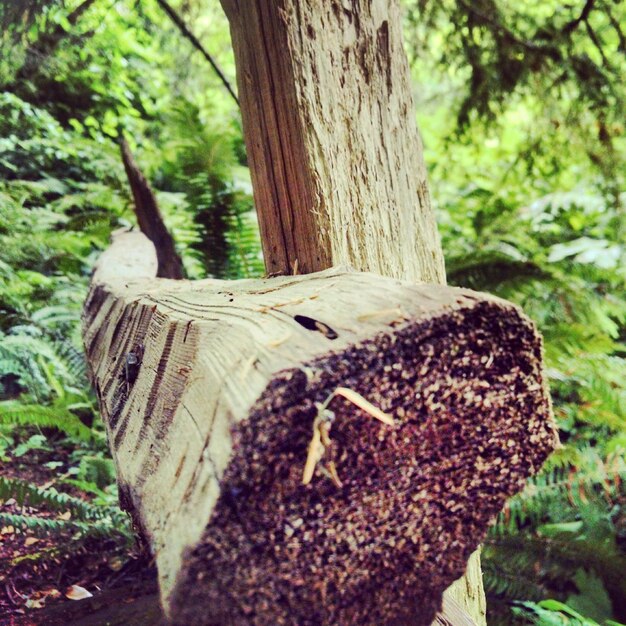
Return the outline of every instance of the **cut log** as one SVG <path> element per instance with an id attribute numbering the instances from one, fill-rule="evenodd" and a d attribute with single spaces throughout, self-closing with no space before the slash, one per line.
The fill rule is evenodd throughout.
<path id="1" fill-rule="evenodd" d="M 140 233 L 121 233 L 99 261 L 83 316 L 86 351 L 117 469 L 121 499 L 156 556 L 164 608 L 175 624 L 430 624 L 441 605 L 443 591 L 465 571 L 466 561 L 509 496 L 519 491 L 557 443 L 542 369 L 541 340 L 533 325 L 516 306 L 489 295 L 437 285 L 423 285 L 337 268 L 303 276 L 234 281 L 205 280 L 196 282 L 155 279 L 156 257 L 153 247 Z M 340 387 L 354 391 L 395 420 L 389 427 L 342 396 L 327 403 L 334 416 L 325 458 L 317 464 L 310 483 L 303 485 L 303 473 L 320 406 Z M 129 250 L 142 262 L 128 260 Z"/>

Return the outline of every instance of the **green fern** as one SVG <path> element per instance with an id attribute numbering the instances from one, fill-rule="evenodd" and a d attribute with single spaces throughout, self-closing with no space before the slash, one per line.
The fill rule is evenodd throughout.
<path id="1" fill-rule="evenodd" d="M 0 478 L 0 500 L 15 499 L 18 505 L 44 509 L 49 512 L 71 513 L 69 520 L 10 513 L 0 511 L 0 525 L 8 525 L 41 533 L 56 534 L 70 532 L 78 538 L 93 536 L 119 536 L 130 538 L 131 532 L 128 517 L 116 506 L 95 505 L 51 488 L 39 488 L 23 480 Z"/>
<path id="2" fill-rule="evenodd" d="M 597 622 L 589 618 L 585 617 L 565 604 L 554 600 L 547 600 L 538 603 L 530 602 L 519 602 L 514 605 L 513 610 L 514 614 L 523 617 L 529 623 L 538 626 L 600 626 Z M 602 626 L 624 626 L 612 620 L 605 620 Z"/>
<path id="3" fill-rule="evenodd" d="M 69 410 L 68 406 L 45 406 L 33 404 L 23 404 L 17 401 L 2 401 L 0 405 L 0 424 L 20 426 L 36 426 L 42 428 L 55 428 L 73 437 L 85 441 L 91 439 L 91 430 L 81 422 L 79 418 Z"/>
<path id="4" fill-rule="evenodd" d="M 626 463 L 622 450 L 603 459 L 593 447 L 579 450 L 566 446 L 552 457 L 542 472 L 530 480 L 522 493 L 511 499 L 491 530 L 483 552 L 484 580 L 490 597 L 512 601 L 523 599 L 539 601 L 543 598 L 560 594 L 573 584 L 581 567 L 595 572 L 616 607 L 626 601 L 626 586 L 622 574 L 626 569 L 626 558 L 619 546 L 619 535 L 626 519 L 622 508 L 626 498 Z"/>
<path id="5" fill-rule="evenodd" d="M 203 121 L 200 109 L 188 100 L 181 98 L 175 104 L 168 120 L 174 132 L 174 136 L 167 145 L 172 156 L 161 165 L 158 176 L 163 184 L 167 184 L 184 194 L 188 215 L 193 220 L 197 239 L 191 245 L 205 265 L 205 272 L 220 278 L 240 278 L 263 275 L 263 265 L 258 227 L 253 209 L 248 170 L 237 165 L 235 148 L 237 133 L 232 129 L 216 129 L 208 127 Z M 180 224 L 174 233 L 178 238 L 181 233 Z"/>
<path id="6" fill-rule="evenodd" d="M 548 520 L 561 521 L 570 521 L 579 517 L 582 509 L 590 502 L 597 503 L 603 514 L 607 514 L 605 507 L 618 501 L 623 494 L 623 485 L 626 478 L 626 462 L 621 454 L 615 454 L 603 460 L 592 448 L 583 451 L 567 450 L 563 455 L 556 454 L 540 474 L 528 480 L 524 491 L 510 500 L 492 528 L 492 536 L 504 535 L 529 526 L 536 527 Z"/>
<path id="7" fill-rule="evenodd" d="M 103 518 L 88 522 L 56 519 L 0 512 L 0 524 L 4 526 L 10 525 L 16 528 L 30 531 L 36 534 L 47 535 L 66 536 L 69 532 L 74 540 L 84 539 L 90 537 L 122 537 L 128 539 L 131 534 L 129 529 L 122 527 L 111 519 Z"/>
<path id="8" fill-rule="evenodd" d="M 0 477 L 0 500 L 15 499 L 20 506 L 39 507 L 43 506 L 50 511 L 70 512 L 75 521 L 86 521 L 108 517 L 116 509 L 94 506 L 83 500 L 58 491 L 51 487 L 43 489 L 23 480 Z M 124 514 L 117 512 L 115 518 L 120 518 Z"/>
<path id="9" fill-rule="evenodd" d="M 531 479 L 523 492 L 510 500 L 491 530 L 483 552 L 483 570 L 489 605 L 496 610 L 498 623 L 513 623 L 507 603 L 519 600 L 567 599 L 566 589 L 575 587 L 575 578 L 581 569 L 595 572 L 616 606 L 626 601 L 626 589 L 615 582 L 621 580 L 626 563 L 622 545 L 626 531 L 626 461 L 626 364 L 623 340 L 626 336 L 626 273 L 617 269 L 626 262 L 624 244 L 615 238 L 603 199 L 596 197 L 584 207 L 571 202 L 567 207 L 556 205 L 554 197 L 519 210 L 499 191 L 478 194 L 481 204 L 469 211 L 454 207 L 453 219 L 444 224 L 444 238 L 450 282 L 487 290 L 519 303 L 542 330 L 554 407 L 564 447 L 554 454 L 539 474 Z M 575 230 L 580 223 L 593 228 L 593 235 Z M 473 203 L 471 193 L 458 201 L 465 207 Z M 517 227 L 510 229 L 515 216 Z"/>

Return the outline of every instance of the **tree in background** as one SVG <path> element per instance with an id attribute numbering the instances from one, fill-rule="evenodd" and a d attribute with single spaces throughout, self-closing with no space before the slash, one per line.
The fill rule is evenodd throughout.
<path id="1" fill-rule="evenodd" d="M 408 0 L 409 26 L 406 37 L 416 63 L 438 67 L 446 78 L 439 82 L 439 90 L 454 89 L 457 131 L 463 134 L 479 121 L 501 128 L 514 120 L 509 116 L 517 113 L 527 135 L 525 145 L 520 148 L 520 158 L 541 177 L 552 176 L 567 163 L 572 151 L 578 151 L 580 160 L 587 160 L 601 174 L 602 188 L 617 208 L 620 204 L 619 194 L 623 190 L 624 120 L 626 94 L 621 77 L 626 49 L 624 4 L 605 0 L 590 0 L 566 6 L 556 2 L 528 2 L 516 5 L 495 0 L 431 2 L 427 0 Z M 431 46 L 429 36 L 433 31 L 442 41 L 442 45 Z M 552 171 L 541 167 L 545 156 L 551 156 Z M 558 151 L 557 145 L 568 148 L 563 152 Z"/>

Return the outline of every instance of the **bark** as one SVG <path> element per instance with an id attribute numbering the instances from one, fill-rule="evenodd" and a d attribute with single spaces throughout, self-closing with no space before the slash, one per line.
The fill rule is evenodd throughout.
<path id="1" fill-rule="evenodd" d="M 134 209 L 140 229 L 155 246 L 158 263 L 157 276 L 165 278 L 180 279 L 184 277 L 184 269 L 182 261 L 176 250 L 174 241 L 165 224 L 154 194 L 147 180 L 135 162 L 126 140 L 122 138 L 120 144 L 122 159 L 134 200 Z"/>
<path id="2" fill-rule="evenodd" d="M 174 281 L 155 278 L 157 261 L 153 245 L 139 232 L 118 234 L 112 247 L 99 260 L 84 313 L 85 349 L 117 468 L 121 499 L 156 556 L 164 605 L 174 624 L 431 624 L 445 588 L 463 573 L 467 560 L 507 497 L 521 489 L 528 474 L 536 471 L 556 442 L 541 366 L 541 343 L 533 324 L 514 306 L 489 295 L 444 286 L 426 285 L 338 269 L 303 276 L 241 281 Z M 382 424 L 347 400 L 333 399 L 332 443 L 309 484 L 303 484 L 304 469 L 319 404 L 340 387 L 351 389 L 394 418 L 394 426 Z M 455 603 L 447 599 L 441 624 L 457 623 Z M 326 475 L 332 460 L 341 486 Z"/>
<path id="3" fill-rule="evenodd" d="M 238 74 L 238 92 L 267 269 L 272 274 L 306 273 L 341 264 L 384 275 L 429 282 L 445 282 L 443 258 L 430 201 L 420 139 L 415 123 L 408 64 L 402 45 L 400 12 L 396 2 L 304 2 L 300 0 L 221 0 L 229 18 Z"/>

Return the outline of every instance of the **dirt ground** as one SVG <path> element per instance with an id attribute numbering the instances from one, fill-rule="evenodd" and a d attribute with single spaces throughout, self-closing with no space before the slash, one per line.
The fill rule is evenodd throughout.
<path id="1" fill-rule="evenodd" d="M 48 537 L 32 531 L 0 524 L 0 626 L 106 625 L 143 626 L 156 626 L 161 623 L 162 616 L 158 601 L 156 569 L 150 558 L 137 546 L 129 547 L 123 540 L 93 538 L 78 543 L 71 535 Z M 58 448 L 53 451 L 33 451 L 21 457 L 0 464 L 0 476 L 21 479 L 40 486 L 54 485 L 57 490 L 85 498 L 84 494 L 70 486 L 54 481 L 60 470 L 45 467 L 46 462 L 63 458 L 64 451 Z M 0 501 L 1 512 L 59 519 L 64 514 L 41 507 L 19 506 L 15 500 Z"/>

